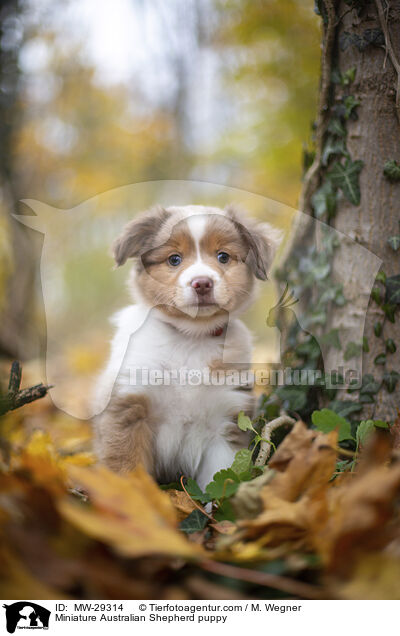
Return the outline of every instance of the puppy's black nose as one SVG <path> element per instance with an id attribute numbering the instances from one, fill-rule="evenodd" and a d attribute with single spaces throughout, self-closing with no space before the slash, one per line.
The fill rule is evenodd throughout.
<path id="1" fill-rule="evenodd" d="M 202 296 L 205 295 L 211 291 L 213 287 L 213 281 L 208 277 L 199 277 L 192 279 L 191 284 L 192 288 L 196 291 L 198 295 Z"/>

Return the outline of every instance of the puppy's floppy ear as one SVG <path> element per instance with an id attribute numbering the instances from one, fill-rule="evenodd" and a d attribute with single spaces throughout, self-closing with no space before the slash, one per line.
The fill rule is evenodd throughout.
<path id="1" fill-rule="evenodd" d="M 163 224 L 170 215 L 170 213 L 161 207 L 157 207 L 143 213 L 135 219 L 126 225 L 122 234 L 113 244 L 112 249 L 117 266 L 123 265 L 128 258 L 132 258 L 139 257 L 151 248 L 152 240 Z"/>
<path id="2" fill-rule="evenodd" d="M 227 216 L 235 225 L 242 239 L 249 249 L 248 255 L 246 261 L 256 277 L 261 280 L 267 280 L 267 275 L 278 247 L 282 239 L 282 232 L 268 223 L 259 223 L 253 219 L 248 218 L 245 214 L 234 206 L 229 206 L 225 209 Z"/>

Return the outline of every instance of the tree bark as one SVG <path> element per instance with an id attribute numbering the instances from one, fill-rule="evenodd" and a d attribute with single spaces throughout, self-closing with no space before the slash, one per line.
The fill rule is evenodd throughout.
<path id="1" fill-rule="evenodd" d="M 332 281 L 344 281 L 343 294 L 348 302 L 342 306 L 331 304 L 323 334 L 337 328 L 341 338 L 342 349 L 330 348 L 324 365 L 334 369 L 346 364 L 344 357 L 347 346 L 354 338 L 353 325 L 359 324 L 359 317 L 371 292 L 370 280 L 371 273 L 354 248 L 355 242 L 369 250 L 383 261 L 381 269 L 388 277 L 400 275 L 400 251 L 395 251 L 388 243 L 389 238 L 400 234 L 400 181 L 389 180 L 384 173 L 385 163 L 393 159 L 400 163 L 399 87 L 400 33 L 400 0 L 343 1 L 322 0 L 318 4 L 323 20 L 321 102 L 316 124 L 316 152 L 314 162 L 306 175 L 300 206 L 301 211 L 312 216 L 316 213 L 312 197 L 325 181 L 333 164 L 339 158 L 334 153 L 327 163 L 321 161 L 332 119 L 338 120 L 338 113 L 350 93 L 360 104 L 354 108 L 352 117 L 343 118 L 346 148 L 352 161 L 362 160 L 363 164 L 359 177 L 361 196 L 360 204 L 354 203 L 337 191 L 336 213 L 322 219 L 350 239 L 341 241 L 332 258 Z M 359 416 L 390 421 L 395 419 L 397 414 L 400 379 L 394 391 L 387 379 L 390 372 L 400 372 L 400 318 L 397 304 L 385 313 L 385 283 L 383 278 L 374 296 L 369 299 L 364 334 L 359 333 L 358 341 L 364 336 L 363 375 L 371 374 L 380 387 L 370 400 L 362 400 L 363 409 Z M 301 246 L 318 245 L 320 228 L 311 221 L 302 220 L 303 231 L 297 231 L 286 256 L 283 269 L 293 266 L 293 258 Z M 356 400 L 355 393 L 341 394 L 337 399 Z M 398 350 L 393 353 L 392 339 Z"/>
<path id="2" fill-rule="evenodd" d="M 36 347 L 33 320 L 33 304 L 35 272 L 34 267 L 34 248 L 25 228 L 12 218 L 11 214 L 17 212 L 17 204 L 19 197 L 18 186 L 13 167 L 13 134 L 18 122 L 19 113 L 18 106 L 19 83 L 18 62 L 18 45 L 11 48 L 3 46 L 0 50 L 0 181 L 0 351 L 0 355 L 15 358 L 26 359 L 34 354 Z M 2 3 L 0 11 L 0 38 L 6 37 L 8 28 L 12 29 L 13 20 L 19 20 L 21 9 L 19 0 L 9 0 Z"/>
<path id="3" fill-rule="evenodd" d="M 381 270 L 388 276 L 400 274 L 400 263 L 399 252 L 394 251 L 388 244 L 389 237 L 399 234 L 400 206 L 400 182 L 390 182 L 384 174 L 384 165 L 389 160 L 400 160 L 400 137 L 399 114 L 396 104 L 397 73 L 387 53 L 387 46 L 368 45 L 363 52 L 356 46 L 349 46 L 342 52 L 339 45 L 341 33 L 348 32 L 362 37 L 367 29 L 382 31 L 377 8 L 378 3 L 384 8 L 387 27 L 396 57 L 400 60 L 400 0 L 366 2 L 366 8 L 360 16 L 354 15 L 354 11 L 347 13 L 339 25 L 336 43 L 337 59 L 342 72 L 349 68 L 356 67 L 356 75 L 351 91 L 360 101 L 357 120 L 348 122 L 347 133 L 347 145 L 351 156 L 365 162 L 360 174 L 361 204 L 356 208 L 344 199 L 339 204 L 334 224 L 336 228 L 371 251 L 383 261 Z M 400 371 L 400 318 L 397 310 L 395 323 L 387 319 L 383 310 L 374 300 L 370 299 L 365 326 L 364 336 L 368 343 L 369 351 L 363 354 L 363 374 L 372 374 L 379 383 L 388 371 Z M 344 288 L 344 296 L 349 300 L 346 305 L 336 310 L 332 323 L 340 329 L 351 322 L 351 312 L 359 305 L 361 297 L 371 291 L 363 284 L 369 272 L 363 271 L 363 264 L 354 262 L 351 243 L 343 242 L 334 257 L 333 268 L 339 278 L 347 278 Z M 364 416 L 384 420 L 395 420 L 399 404 L 399 391 L 388 392 L 385 386 L 376 395 L 374 404 L 364 406 Z M 398 345 L 395 353 L 386 352 L 385 341 L 390 338 Z M 373 362 L 380 353 L 386 353 L 386 363 L 377 365 Z M 378 338 L 374 332 L 374 326 L 378 322 L 383 324 L 382 334 Z M 347 4 L 341 1 L 338 8 L 339 15 L 345 12 Z M 332 356 L 338 353 L 332 350 Z M 358 274 L 352 277 L 351 272 Z"/>

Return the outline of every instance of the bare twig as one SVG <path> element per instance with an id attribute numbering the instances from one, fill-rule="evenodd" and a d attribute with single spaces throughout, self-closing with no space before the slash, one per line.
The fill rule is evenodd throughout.
<path id="1" fill-rule="evenodd" d="M 390 59 L 397 74 L 396 99 L 396 110 L 398 119 L 400 124 L 400 63 L 395 53 L 391 40 L 388 24 L 388 15 L 385 16 L 384 9 L 381 0 L 375 0 L 375 6 L 376 4 L 380 24 L 384 35 L 386 52 Z M 389 10 L 389 4 L 386 9 Z"/>
<path id="2" fill-rule="evenodd" d="M 18 392 L 20 387 L 22 371 L 19 361 L 13 361 L 11 369 L 8 390 L 9 394 L 13 395 Z"/>
<path id="3" fill-rule="evenodd" d="M 269 457 L 271 450 L 271 436 L 273 431 L 280 427 L 284 425 L 289 425 L 293 426 L 297 421 L 287 415 L 283 415 L 266 423 L 262 429 L 261 436 L 263 439 L 261 443 L 258 455 L 255 461 L 255 465 L 260 467 L 265 465 Z"/>
<path id="4" fill-rule="evenodd" d="M 45 385 L 41 383 L 31 387 L 19 390 L 22 372 L 20 363 L 17 361 L 13 361 L 11 369 L 7 395 L 0 397 L 0 415 L 3 415 L 8 412 L 16 409 L 26 404 L 41 398 L 45 396 L 50 388 L 52 388 L 51 385 Z"/>
<path id="5" fill-rule="evenodd" d="M 229 564 L 208 560 L 203 560 L 198 564 L 203 569 L 218 575 L 276 589 L 294 596 L 306 599 L 320 599 L 328 597 L 320 589 L 315 586 L 292 579 L 255 570 L 240 567 Z"/>

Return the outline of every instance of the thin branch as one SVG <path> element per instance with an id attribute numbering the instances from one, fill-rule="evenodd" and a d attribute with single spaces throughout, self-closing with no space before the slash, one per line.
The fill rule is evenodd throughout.
<path id="1" fill-rule="evenodd" d="M 41 398 L 44 397 L 52 386 L 50 385 L 39 384 L 25 389 L 19 390 L 22 372 L 20 363 L 18 361 L 14 361 L 11 368 L 7 395 L 0 397 L 0 415 L 3 415 L 8 412 L 16 409 L 26 404 Z"/>
<path id="2" fill-rule="evenodd" d="M 289 425 L 293 426 L 297 421 L 287 415 L 283 415 L 279 417 L 272 420 L 264 425 L 261 432 L 261 436 L 263 439 L 261 443 L 258 455 L 255 461 L 255 466 L 261 467 L 265 465 L 269 457 L 271 450 L 271 436 L 273 431 L 280 427 L 284 425 Z"/>
<path id="3" fill-rule="evenodd" d="M 13 361 L 10 374 L 8 390 L 8 393 L 13 395 L 18 392 L 20 387 L 22 371 L 19 361 Z"/>
<path id="4" fill-rule="evenodd" d="M 384 34 L 386 51 L 390 59 L 397 74 L 396 101 L 396 110 L 398 119 L 400 124 L 400 63 L 395 53 L 391 40 L 388 24 L 388 16 L 389 15 L 385 16 L 384 11 L 381 0 L 375 0 L 375 4 L 378 12 L 379 21 Z M 389 10 L 389 4 L 386 9 Z"/>
<path id="5" fill-rule="evenodd" d="M 220 562 L 208 560 L 203 560 L 198 565 L 203 569 L 218 575 L 279 590 L 297 597 L 308 599 L 320 599 L 327 598 L 326 592 L 324 593 L 315 586 L 281 576 L 271 574 Z"/>

